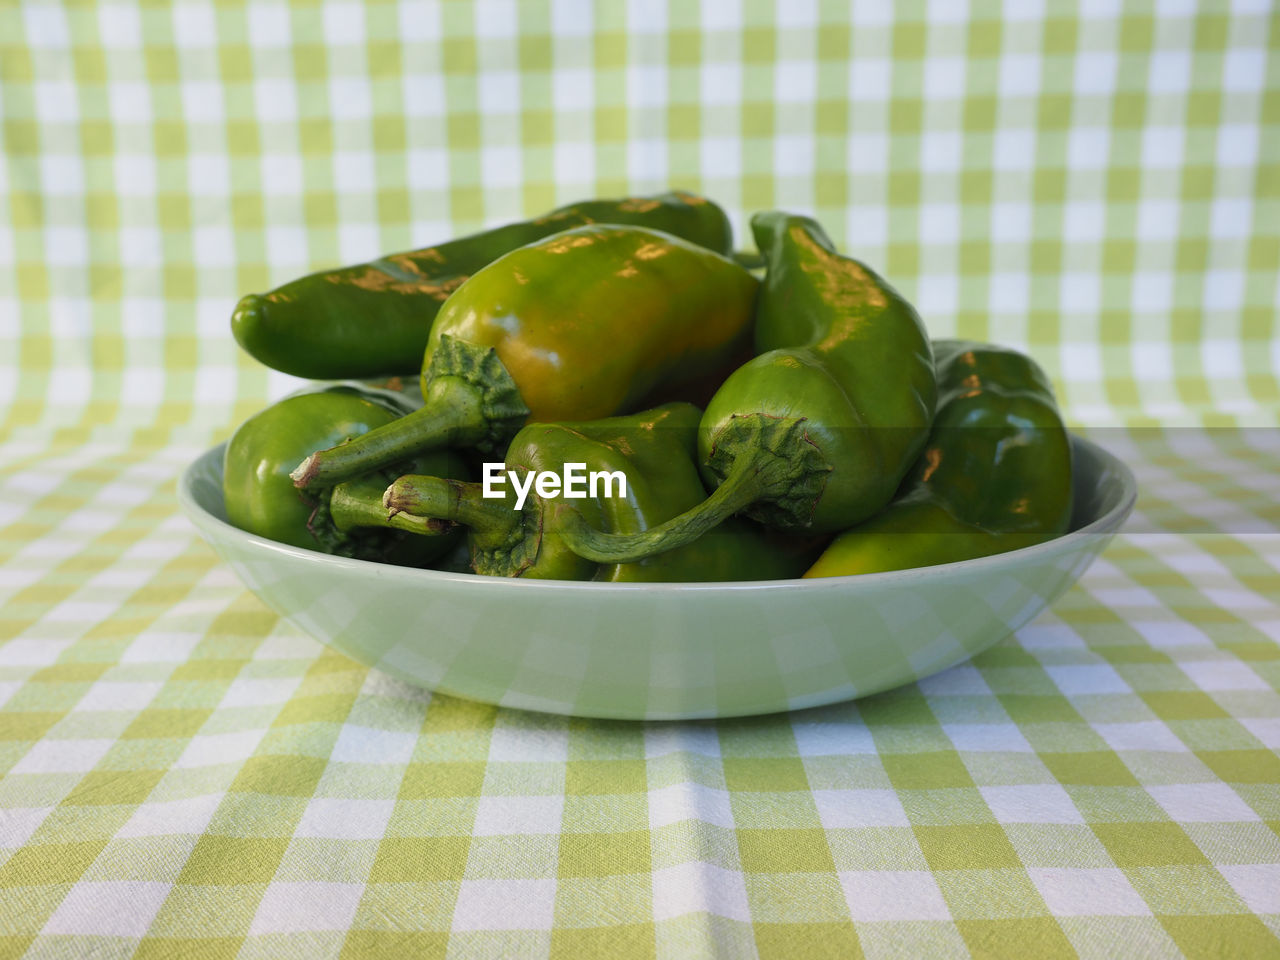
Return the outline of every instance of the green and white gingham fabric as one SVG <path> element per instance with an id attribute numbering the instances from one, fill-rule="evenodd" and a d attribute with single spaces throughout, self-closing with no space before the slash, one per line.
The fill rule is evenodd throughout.
<path id="1" fill-rule="evenodd" d="M 1168 957 L 1280 957 L 1280 22 L 1268 0 L 1126 3 L 576 2 L 85 3 L 29 0 L 0 7 L 0 957 Z M 271 614 L 197 538 L 173 499 L 178 471 L 247 415 L 296 385 L 239 354 L 226 324 L 234 299 L 315 268 L 368 258 L 583 198 L 669 188 L 701 190 L 728 207 L 742 236 L 749 212 L 776 205 L 817 215 L 843 247 L 876 266 L 919 306 L 931 330 L 1027 347 L 1052 372 L 1071 419 L 1132 463 L 1144 489 L 1132 526 L 1049 612 L 971 662 L 912 686 L 853 703 L 760 719 L 660 724 L 584 721 L 503 710 L 415 690 L 327 650 Z"/>

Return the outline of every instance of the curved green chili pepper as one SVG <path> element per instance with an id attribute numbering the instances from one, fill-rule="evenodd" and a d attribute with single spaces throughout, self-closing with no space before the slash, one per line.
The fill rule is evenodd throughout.
<path id="1" fill-rule="evenodd" d="M 245 350 L 267 366 L 297 376 L 318 379 L 380 376 L 418 372 L 434 318 L 449 295 L 478 270 L 510 251 L 563 230 L 591 223 L 633 224 L 664 231 L 725 255 L 732 251 L 731 226 L 721 207 L 703 198 L 679 191 L 650 197 L 587 201 L 563 207 L 537 219 L 502 226 L 424 249 L 388 256 L 373 262 L 310 274 L 262 294 L 250 294 L 239 301 L 231 319 L 232 333 Z"/>
<path id="2" fill-rule="evenodd" d="M 315 452 L 292 473 L 298 487 L 326 486 L 425 450 L 445 446 L 473 446 L 483 451 L 501 450 L 525 421 L 544 422 L 596 419 L 635 409 L 657 393 L 667 400 L 732 360 L 747 340 L 758 280 L 731 260 L 669 235 L 639 227 L 598 225 L 576 228 L 511 252 L 480 271 L 450 297 L 435 321 L 423 360 L 423 409 L 341 447 Z"/>
<path id="3" fill-rule="evenodd" d="M 751 227 L 768 266 L 757 309 L 755 339 L 761 354 L 732 373 L 709 403 L 699 428 L 699 449 L 707 483 L 719 486 L 707 501 L 666 524 L 632 537 L 609 536 L 578 522 L 568 534 L 576 551 L 597 561 L 627 562 L 687 543 L 740 510 L 773 528 L 821 533 L 841 531 L 885 507 L 926 441 L 937 397 L 932 350 L 917 312 L 866 265 L 839 255 L 818 224 L 808 218 L 773 212 L 755 215 Z"/>
<path id="4" fill-rule="evenodd" d="M 941 340 L 934 343 L 940 395 L 934 426 L 927 446 L 896 499 L 884 511 L 839 536 L 806 574 L 807 578 L 889 571 L 972 559 L 1042 542 L 1067 532 L 1072 510 L 1071 450 L 1068 436 L 1057 408 L 1051 384 L 1037 364 L 1027 356 L 1007 348 L 959 340 Z"/>
<path id="5" fill-rule="evenodd" d="M 485 499 L 482 484 L 462 483 L 429 476 L 403 476 L 387 489 L 385 505 L 392 510 L 467 525 L 473 570 L 480 574 L 548 579 L 627 581 L 688 581 L 772 579 L 798 576 L 816 552 L 810 544 L 773 537 L 746 521 L 737 521 L 688 546 L 634 563 L 597 565 L 577 555 L 561 535 L 565 516 L 587 516 L 590 522 L 620 533 L 638 533 L 698 503 L 705 495 L 694 460 L 699 409 L 687 403 L 671 403 L 643 413 L 586 422 L 529 424 L 515 436 L 504 463 L 527 485 L 530 473 L 549 472 L 563 476 L 567 464 L 580 464 L 582 475 L 614 473 L 608 496 L 604 483 L 583 485 L 589 496 L 571 499 L 561 492 L 541 497 L 532 489 L 519 509 L 509 480 L 502 499 Z M 616 474 L 625 475 L 626 495 L 620 497 Z"/>
<path id="6" fill-rule="evenodd" d="M 322 552 L 412 566 L 425 566 L 451 547 L 456 537 L 408 536 L 405 531 L 421 534 L 440 531 L 411 517 L 390 517 L 381 500 L 387 485 L 398 473 L 362 475 L 314 498 L 295 489 L 287 473 L 304 453 L 320 444 L 337 443 L 403 416 L 411 408 L 392 393 L 340 385 L 288 397 L 252 416 L 237 429 L 228 443 L 224 459 L 223 492 L 228 521 L 239 528 L 272 540 Z M 463 464 L 451 453 L 441 451 L 412 460 L 405 466 L 414 470 L 430 470 L 452 476 L 465 476 Z"/>

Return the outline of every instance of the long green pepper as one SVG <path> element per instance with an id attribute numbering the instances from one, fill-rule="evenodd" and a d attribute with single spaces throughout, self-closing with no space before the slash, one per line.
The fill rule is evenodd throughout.
<path id="1" fill-rule="evenodd" d="M 315 379 L 366 378 L 417 373 L 433 322 L 443 303 L 467 278 L 506 253 L 561 231 L 591 223 L 631 224 L 663 231 L 727 256 L 732 248 L 731 226 L 722 208 L 702 197 L 678 191 L 647 197 L 587 201 L 561 207 L 539 218 L 505 225 L 423 249 L 392 255 L 367 263 L 313 273 L 261 294 L 250 294 L 239 300 L 231 319 L 232 334 L 248 353 L 271 368 L 297 376 Z"/>

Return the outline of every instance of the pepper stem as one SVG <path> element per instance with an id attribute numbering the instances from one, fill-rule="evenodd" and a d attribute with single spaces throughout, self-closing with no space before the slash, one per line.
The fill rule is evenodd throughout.
<path id="1" fill-rule="evenodd" d="M 330 493 L 328 503 L 328 517 L 339 531 L 347 533 L 357 528 L 383 528 L 400 530 L 421 535 L 438 535 L 448 532 L 452 525 L 448 521 L 393 511 L 384 506 L 385 480 L 373 474 L 338 484 Z"/>
<path id="2" fill-rule="evenodd" d="M 575 510 L 566 510 L 559 516 L 561 537 L 574 552 L 585 559 L 602 564 L 631 563 L 687 545 L 769 493 L 776 483 L 768 460 L 763 465 L 750 455 L 737 457 L 731 472 L 706 500 L 675 518 L 637 534 L 611 534 L 595 529 Z"/>
<path id="3" fill-rule="evenodd" d="M 492 347 L 485 347 L 442 333 L 424 373 L 424 405 L 419 410 L 335 447 L 313 453 L 290 474 L 296 487 L 303 489 L 330 486 L 430 450 L 451 446 L 475 447 L 484 452 L 503 448 L 531 413 L 521 398 L 518 387 Z"/>
<path id="4" fill-rule="evenodd" d="M 591 527 L 576 511 L 567 511 L 558 517 L 562 539 L 580 557 L 598 563 L 631 563 L 689 544 L 736 513 L 752 508 L 753 513 L 768 507 L 783 518 L 768 525 L 803 529 L 822 492 L 831 467 L 818 447 L 810 441 L 804 428 L 804 418 L 779 418 L 758 414 L 735 415 L 715 436 L 708 462 L 714 472 L 723 478 L 717 488 L 705 501 L 673 519 L 634 535 L 609 534 Z"/>
<path id="5" fill-rule="evenodd" d="M 505 500 L 485 499 L 480 484 L 425 475 L 406 475 L 399 478 L 386 489 L 381 501 L 384 512 L 390 511 L 420 519 L 432 518 L 467 525 L 476 531 L 491 535 L 500 534 L 515 525 L 516 513 Z"/>
<path id="6" fill-rule="evenodd" d="M 488 432 L 488 423 L 478 388 L 458 378 L 446 377 L 431 382 L 423 407 L 337 446 L 312 453 L 290 475 L 296 487 L 303 489 L 327 487 L 408 459 L 433 449 L 474 444 Z"/>
<path id="7" fill-rule="evenodd" d="M 473 567 L 476 571 L 501 576 L 518 576 L 536 562 L 542 543 L 542 501 L 531 498 L 522 510 L 515 510 L 509 500 L 484 498 L 481 484 L 423 475 L 404 475 L 386 489 L 383 503 L 390 511 L 422 518 L 434 518 L 434 522 L 460 523 L 469 527 L 468 543 Z"/>

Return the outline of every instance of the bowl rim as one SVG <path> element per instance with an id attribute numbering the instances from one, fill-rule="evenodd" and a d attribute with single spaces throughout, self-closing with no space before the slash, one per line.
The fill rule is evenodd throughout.
<path id="1" fill-rule="evenodd" d="M 281 543 L 244 531 L 206 510 L 196 499 L 193 489 L 197 468 L 207 459 L 216 456 L 221 477 L 221 458 L 228 441 L 210 447 L 184 468 L 176 488 L 179 504 L 197 527 L 210 526 L 252 549 L 284 555 L 298 561 L 364 571 L 369 574 L 442 584 L 455 584 L 464 589 L 487 588 L 548 592 L 589 590 L 597 595 L 616 592 L 665 594 L 708 593 L 789 589 L 824 590 L 872 589 L 883 584 L 908 582 L 959 572 L 979 571 L 1015 562 L 1031 562 L 1047 558 L 1095 536 L 1112 536 L 1120 529 L 1135 505 L 1138 491 L 1135 477 L 1129 466 L 1101 445 L 1071 432 L 1071 445 L 1086 449 L 1117 477 L 1121 486 L 1120 498 L 1111 508 L 1082 527 L 1045 542 L 983 557 L 894 571 L 829 577 L 726 581 L 668 582 L 608 582 L 513 578 L 410 567 L 334 555 Z"/>

